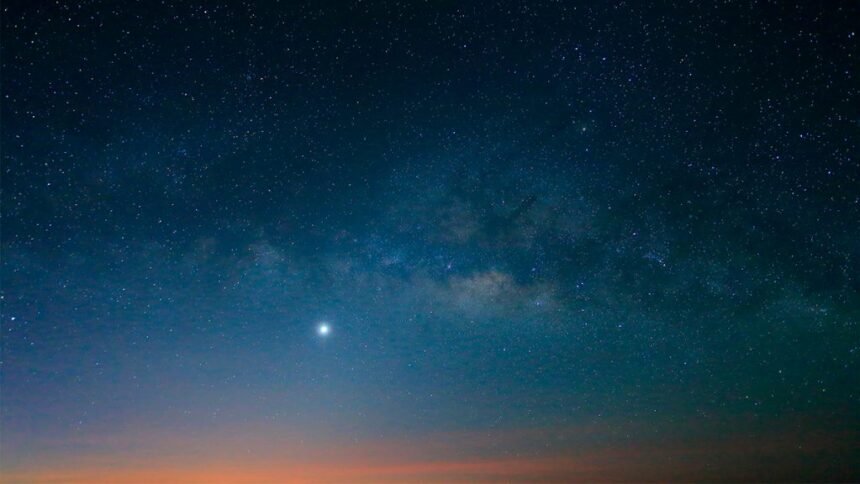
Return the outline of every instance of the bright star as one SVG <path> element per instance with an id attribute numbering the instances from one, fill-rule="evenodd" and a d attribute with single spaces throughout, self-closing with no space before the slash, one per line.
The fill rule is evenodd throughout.
<path id="1" fill-rule="evenodd" d="M 331 329 L 329 325 L 326 323 L 322 323 L 318 325 L 317 329 L 317 333 L 321 336 L 326 336 L 330 333 Z"/>

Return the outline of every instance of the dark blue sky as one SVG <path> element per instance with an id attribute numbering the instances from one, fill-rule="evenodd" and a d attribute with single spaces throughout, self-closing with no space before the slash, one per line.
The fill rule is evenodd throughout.
<path id="1" fill-rule="evenodd" d="M 342 2 L 84 2 L 8 2 L 2 6 L 2 355 L 0 403 L 2 482 L 142 482 L 710 480 L 855 479 L 859 478 L 860 243 L 860 55 L 855 2 Z"/>

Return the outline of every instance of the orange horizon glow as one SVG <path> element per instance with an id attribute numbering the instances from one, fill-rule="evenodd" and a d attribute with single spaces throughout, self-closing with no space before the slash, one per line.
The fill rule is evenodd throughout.
<path id="1" fill-rule="evenodd" d="M 690 445 L 644 444 L 598 448 L 568 449 L 566 454 L 457 457 L 445 454 L 486 453 L 489 444 L 499 444 L 508 449 L 513 440 L 552 439 L 548 429 L 530 429 L 519 431 L 500 431 L 494 434 L 468 432 L 438 435 L 419 442 L 372 440 L 363 445 L 320 448 L 304 453 L 280 449 L 264 454 L 241 454 L 235 440 L 212 441 L 191 453 L 168 449 L 177 442 L 167 445 L 162 456 L 131 453 L 124 457 L 107 449 L 88 455 L 69 456 L 60 460 L 47 459 L 44 465 L 29 463 L 18 468 L 0 470 L 0 484 L 92 483 L 97 484 L 211 484 L 425 482 L 596 482 L 706 480 L 747 480 L 756 476 L 749 471 L 776 457 L 790 454 L 800 462 L 834 443 L 815 439 L 803 439 L 807 447 L 800 449 L 786 436 L 772 435 L 762 438 L 700 442 Z M 791 477 L 791 462 L 781 466 L 786 478 Z M 271 445 L 282 446 L 268 439 L 261 439 Z"/>
<path id="2" fill-rule="evenodd" d="M 524 459 L 396 463 L 384 465 L 367 465 L 355 464 L 349 467 L 313 465 L 246 467 L 220 467 L 216 464 L 182 468 L 170 467 L 143 469 L 126 468 L 116 469 L 51 469 L 11 473 L 0 480 L 3 484 L 24 483 L 85 483 L 106 484 L 207 483 L 218 484 L 235 483 L 239 484 L 328 482 L 468 482 L 517 478 L 530 479 L 539 476 L 560 478 L 579 474 L 581 478 L 596 471 L 585 464 L 572 459 L 562 459 L 535 458 Z"/>

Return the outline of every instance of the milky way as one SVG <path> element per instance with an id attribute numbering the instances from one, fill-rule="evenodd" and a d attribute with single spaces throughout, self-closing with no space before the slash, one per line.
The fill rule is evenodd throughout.
<path id="1" fill-rule="evenodd" d="M 0 482 L 535 482 L 677 480 L 860 480 L 860 71 L 857 2 L 720 2 L 103 2 L 8 2 L 2 6 L 2 319 Z"/>

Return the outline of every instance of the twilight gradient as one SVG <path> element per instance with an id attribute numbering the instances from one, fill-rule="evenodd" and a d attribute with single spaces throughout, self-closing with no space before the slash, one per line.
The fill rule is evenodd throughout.
<path id="1" fill-rule="evenodd" d="M 334 2 L 113 2 L 86 0 L 78 2 L 6 2 L 2 5 L 0 153 L 2 157 L 2 308 L 0 312 L 0 483 L 512 482 L 860 480 L 860 148 L 860 58 L 857 2 Z"/>

